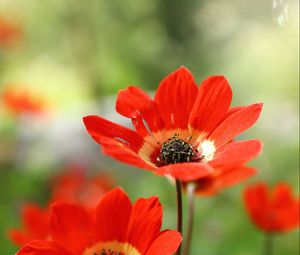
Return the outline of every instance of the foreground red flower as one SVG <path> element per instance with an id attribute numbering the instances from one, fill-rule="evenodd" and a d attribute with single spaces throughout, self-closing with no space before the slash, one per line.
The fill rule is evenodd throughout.
<path id="1" fill-rule="evenodd" d="M 148 199 L 138 199 L 132 206 L 128 197 L 120 188 L 116 188 L 105 195 L 98 206 L 94 217 L 82 206 L 63 203 L 57 203 L 53 205 L 50 217 L 51 236 L 51 240 L 37 240 L 28 244 L 19 251 L 16 255 L 39 255 L 43 254 L 60 255 L 114 255 L 118 254 L 123 255 L 171 255 L 176 251 L 181 241 L 181 236 L 178 232 L 171 230 L 160 231 L 162 223 L 162 207 L 157 197 L 152 197 Z"/>
<path id="2" fill-rule="evenodd" d="M 15 40 L 19 38 L 21 34 L 21 30 L 20 27 L 14 24 L 13 24 L 3 17 L 0 16 L 0 45 L 7 46 L 11 45 Z"/>
<path id="3" fill-rule="evenodd" d="M 21 217 L 23 225 L 23 229 L 19 230 L 20 229 L 13 229 L 9 230 L 9 237 L 13 243 L 19 246 L 24 245 L 29 242 L 36 239 L 46 239 L 50 232 L 49 223 L 49 212 L 47 209 L 43 209 L 37 206 L 38 205 L 28 204 L 23 207 Z"/>
<path id="4" fill-rule="evenodd" d="M 142 90 L 132 86 L 119 92 L 116 104 L 116 109 L 118 113 L 131 119 L 136 131 L 124 127 L 97 116 L 90 116 L 84 117 L 84 122 L 88 132 L 102 147 L 104 153 L 126 163 L 142 168 L 154 171 L 161 175 L 170 175 L 175 178 L 184 181 L 192 181 L 212 174 L 215 168 L 226 167 L 244 164 L 259 154 L 261 150 L 261 144 L 259 140 L 233 141 L 235 137 L 253 125 L 257 120 L 262 108 L 262 104 L 256 104 L 230 108 L 232 97 L 232 91 L 226 79 L 222 76 L 213 76 L 206 79 L 198 90 L 192 75 L 186 68 L 181 67 L 163 80 L 160 84 L 153 100 Z"/>
<path id="5" fill-rule="evenodd" d="M 245 205 L 248 212 L 252 220 L 256 225 L 259 228 L 264 231 L 271 232 L 281 232 L 288 231 L 295 228 L 299 227 L 299 198 L 294 197 L 291 188 L 288 184 L 284 183 L 279 183 L 272 189 L 268 187 L 265 183 L 257 183 L 257 184 L 250 186 L 245 189 L 244 196 Z"/>
<path id="6" fill-rule="evenodd" d="M 17 114 L 15 115 L 26 114 L 39 115 L 45 113 L 46 111 L 46 105 L 45 100 L 41 97 L 26 89 L 14 86 L 10 86 L 2 93 L 1 94 L 1 100 L 3 103 L 5 108 L 12 113 Z"/>
<path id="7" fill-rule="evenodd" d="M 53 186 L 51 194 L 52 193 L 50 201 L 52 202 L 62 201 L 72 203 L 80 204 L 90 208 L 95 208 L 99 202 L 102 196 L 108 191 L 113 188 L 113 180 L 108 176 L 103 174 L 95 176 L 87 176 L 85 169 L 72 165 L 62 174 L 53 179 L 52 186 Z"/>

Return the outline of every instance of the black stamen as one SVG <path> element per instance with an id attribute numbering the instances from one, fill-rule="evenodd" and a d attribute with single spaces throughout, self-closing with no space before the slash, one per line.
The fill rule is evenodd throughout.
<path id="1" fill-rule="evenodd" d="M 163 143 L 161 148 L 159 157 L 157 159 L 160 164 L 163 165 L 173 164 L 178 163 L 195 161 L 200 159 L 197 155 L 197 150 L 194 150 L 194 149 L 190 144 L 179 138 L 179 134 L 176 133 L 173 137 L 169 138 L 166 142 Z"/>

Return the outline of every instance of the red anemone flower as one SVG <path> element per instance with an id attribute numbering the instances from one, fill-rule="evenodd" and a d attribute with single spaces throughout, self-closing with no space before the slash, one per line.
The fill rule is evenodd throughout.
<path id="1" fill-rule="evenodd" d="M 136 131 L 127 128 L 111 122 L 98 116 L 88 116 L 83 119 L 88 132 L 103 148 L 103 152 L 119 160 L 135 166 L 154 171 L 161 175 L 170 175 L 175 178 L 184 181 L 192 181 L 211 174 L 215 168 L 220 167 L 243 164 L 250 160 L 259 154 L 261 150 L 261 143 L 257 140 L 240 141 L 234 142 L 235 137 L 253 125 L 257 121 L 263 104 L 254 104 L 247 106 L 236 107 L 230 108 L 232 92 L 227 80 L 222 76 L 213 76 L 206 79 L 202 84 L 199 89 L 195 83 L 192 75 L 185 67 L 181 67 L 169 75 L 160 83 L 153 101 L 143 90 L 132 86 L 119 92 L 116 104 L 116 109 L 118 113 L 131 119 Z"/>
<path id="2" fill-rule="evenodd" d="M 76 166 L 70 166 L 68 170 L 64 173 L 53 180 L 53 186 L 52 193 L 50 201 L 53 203 L 54 202 L 60 201 L 85 205 L 87 207 L 91 208 L 95 208 L 99 202 L 102 196 L 108 191 L 113 188 L 113 183 L 112 179 L 108 176 L 104 175 L 92 176 L 88 177 L 84 170 Z"/>
<path id="3" fill-rule="evenodd" d="M 244 181 L 252 176 L 257 172 L 255 168 L 250 167 L 242 165 L 232 166 L 227 167 L 215 168 L 213 173 L 200 179 L 195 181 L 194 184 L 196 185 L 195 189 L 196 195 L 201 195 L 208 196 L 217 194 L 220 191 L 225 188 L 230 187 L 243 181 Z M 183 183 L 184 189 L 188 183 Z"/>
<path id="4" fill-rule="evenodd" d="M 157 197 L 152 197 L 148 199 L 139 199 L 132 205 L 127 195 L 120 188 L 116 188 L 105 195 L 100 202 L 93 217 L 83 206 L 57 202 L 52 207 L 50 218 L 51 236 L 51 240 L 37 240 L 28 244 L 19 251 L 17 255 L 90 255 L 170 255 L 175 253 L 182 239 L 180 234 L 176 231 L 170 230 L 160 231 L 162 223 L 162 207 Z"/>
<path id="5" fill-rule="evenodd" d="M 285 183 L 279 183 L 272 189 L 267 187 L 266 183 L 257 183 L 257 184 L 250 186 L 245 189 L 244 196 L 244 200 L 246 208 L 252 220 L 256 225 L 260 229 L 267 232 L 281 232 L 288 231 L 295 228 L 299 227 L 299 198 L 294 197 L 291 187 Z"/>
<path id="6" fill-rule="evenodd" d="M 0 45 L 8 46 L 13 42 L 20 37 L 21 33 L 21 28 L 16 25 L 10 22 L 6 19 L 5 18 L 0 16 Z"/>
<path id="7" fill-rule="evenodd" d="M 22 209 L 22 218 L 23 228 L 22 230 L 14 229 L 9 230 L 9 237 L 13 243 L 19 246 L 24 245 L 29 242 L 36 239 L 46 239 L 50 232 L 49 225 L 49 211 L 46 209 L 42 209 L 35 205 L 31 204 L 26 204 Z"/>

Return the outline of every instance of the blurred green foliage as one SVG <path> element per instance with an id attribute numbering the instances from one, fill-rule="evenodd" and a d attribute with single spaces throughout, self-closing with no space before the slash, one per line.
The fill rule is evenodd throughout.
<path id="1" fill-rule="evenodd" d="M 299 194 L 299 86 L 299 3 L 295 0 L 288 1 L 288 20 L 282 24 L 278 20 L 283 11 L 273 10 L 271 1 L 228 1 L 216 0 L 158 1 L 118 0 L 114 1 L 28 0 L 1 0 L 0 5 L 0 15 L 8 18 L 22 27 L 24 36 L 12 47 L 0 47 L 0 93 L 11 83 L 20 83 L 39 92 L 47 98 L 53 108 L 52 120 L 61 119 L 68 131 L 72 129 L 71 115 L 81 127 L 81 118 L 86 113 L 86 106 L 96 102 L 101 102 L 109 95 L 116 95 L 118 90 L 129 85 L 138 85 L 147 90 L 155 90 L 160 80 L 180 65 L 185 65 L 193 72 L 198 83 L 208 75 L 221 74 L 226 75 L 234 90 L 234 104 L 248 104 L 259 101 L 264 102 L 263 114 L 255 127 L 245 133 L 241 138 L 258 138 L 264 141 L 264 154 L 251 163 L 259 168 L 260 174 L 248 182 L 264 180 L 271 184 L 281 180 L 291 183 Z M 17 249 L 7 240 L 6 231 L 9 227 L 19 226 L 20 220 L 18 215 L 21 204 L 31 200 L 45 206 L 49 192 L 46 183 L 55 171 L 69 161 L 62 156 L 58 162 L 52 162 L 53 155 L 42 151 L 32 153 L 37 161 L 41 154 L 50 160 L 27 164 L 26 157 L 20 157 L 24 148 L 30 150 L 30 144 L 21 140 L 24 122 L 0 110 L 0 255 L 13 254 Z M 212 198 L 197 198 L 197 210 L 192 251 L 192 255 L 244 255 L 261 254 L 263 236 L 249 221 L 242 204 L 241 193 L 244 183 Z M 124 187 L 133 200 L 142 196 L 159 195 L 164 206 L 164 227 L 175 228 L 174 188 L 164 179 L 100 156 L 85 162 L 91 169 L 104 168 L 110 169 L 116 176 L 116 182 Z M 275 254 L 295 255 L 299 253 L 299 230 L 276 237 Z M 81 132 L 92 150 L 100 155 L 98 148 L 85 133 L 83 126 Z M 113 112 L 114 108 L 104 109 L 93 107 L 94 115 L 103 111 Z M 72 143 L 70 139 L 61 143 Z"/>

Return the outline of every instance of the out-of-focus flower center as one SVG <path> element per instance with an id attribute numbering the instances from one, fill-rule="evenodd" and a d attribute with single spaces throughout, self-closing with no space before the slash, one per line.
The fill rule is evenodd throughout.
<path id="1" fill-rule="evenodd" d="M 156 160 L 162 165 L 166 165 L 180 163 L 185 162 L 200 161 L 204 158 L 200 157 L 199 158 L 199 154 L 198 150 L 193 148 L 194 147 L 187 142 L 189 141 L 185 141 L 179 138 L 178 139 L 178 134 L 175 134 L 174 136 L 170 138 L 165 142 L 162 145 L 159 156 Z"/>
<path id="2" fill-rule="evenodd" d="M 116 252 L 110 249 L 107 249 L 103 248 L 100 253 L 95 252 L 94 255 L 124 255 L 124 253 L 122 252 Z"/>
<path id="3" fill-rule="evenodd" d="M 94 246 L 89 248 L 84 251 L 83 255 L 141 255 L 137 250 L 137 249 L 128 243 L 112 242 L 108 242 L 102 243 L 100 242 Z"/>

